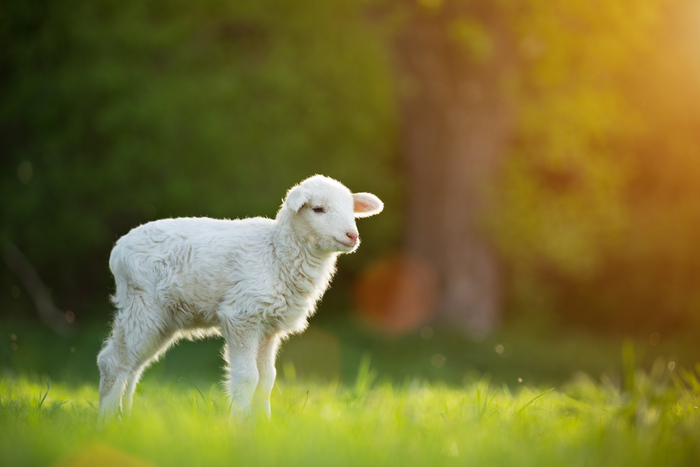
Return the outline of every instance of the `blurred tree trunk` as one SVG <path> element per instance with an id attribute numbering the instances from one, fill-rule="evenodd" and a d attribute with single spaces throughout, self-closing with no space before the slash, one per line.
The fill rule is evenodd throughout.
<path id="1" fill-rule="evenodd" d="M 488 205 L 488 191 L 497 174 L 510 131 L 509 109 L 502 95 L 502 85 L 509 63 L 503 25 L 499 22 L 497 7 L 486 4 L 474 6 L 470 3 L 470 11 L 453 11 L 446 5 L 437 11 L 419 7 L 397 40 L 398 64 L 402 89 L 402 155 L 408 179 L 407 229 L 405 235 L 405 246 L 409 253 L 426 261 L 434 267 L 440 282 L 439 320 L 454 324 L 471 333 L 485 333 L 494 329 L 500 321 L 501 291 L 498 259 L 487 237 L 479 229 L 480 220 Z"/>

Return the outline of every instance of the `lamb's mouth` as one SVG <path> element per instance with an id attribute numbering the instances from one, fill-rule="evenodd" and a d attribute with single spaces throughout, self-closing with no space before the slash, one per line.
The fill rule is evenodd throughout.
<path id="1" fill-rule="evenodd" d="M 352 249 L 353 248 L 356 246 L 356 243 L 346 243 L 339 240 L 335 239 L 336 242 L 344 246 L 345 247 Z"/>

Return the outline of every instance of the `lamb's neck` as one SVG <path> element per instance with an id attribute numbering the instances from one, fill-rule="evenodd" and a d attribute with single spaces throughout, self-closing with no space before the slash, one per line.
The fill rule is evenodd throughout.
<path id="1" fill-rule="evenodd" d="M 320 286 L 324 288 L 330 280 L 335 270 L 335 265 L 338 253 L 319 251 L 313 243 L 299 234 L 286 223 L 280 223 L 273 237 L 274 250 L 282 273 L 293 283 L 300 285 L 305 283 L 314 288 Z"/>

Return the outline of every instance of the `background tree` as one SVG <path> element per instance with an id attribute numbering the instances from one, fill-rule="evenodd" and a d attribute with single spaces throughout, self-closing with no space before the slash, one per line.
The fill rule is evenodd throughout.
<path id="1" fill-rule="evenodd" d="M 634 212 L 647 216 L 651 204 L 630 203 L 645 171 L 670 177 L 671 167 L 661 168 L 643 155 L 651 145 L 638 143 L 644 132 L 688 152 L 693 147 L 681 126 L 661 131 L 650 122 L 667 113 L 652 111 L 644 94 L 656 94 L 682 76 L 698 76 L 688 70 L 653 80 L 639 70 L 639 63 L 660 69 L 659 60 L 678 45 L 659 41 L 669 11 L 667 2 L 626 2 L 625 6 L 598 2 L 551 2 L 529 1 L 499 3 L 423 0 L 410 10 L 409 19 L 398 42 L 399 60 L 404 77 L 402 146 L 410 187 L 406 242 L 408 250 L 429 261 L 441 277 L 441 317 L 471 330 L 491 330 L 499 321 L 503 298 L 510 314 L 545 316 L 566 322 L 613 325 L 613 316 L 650 317 L 654 312 L 638 301 L 635 309 L 624 302 L 641 282 L 651 295 L 650 280 L 641 276 L 662 269 L 651 265 L 628 238 L 644 227 Z M 695 225 L 688 214 L 682 220 L 656 219 L 665 225 Z M 643 244 L 661 246 L 662 240 L 644 235 Z M 674 270 L 687 281 L 693 276 L 677 264 Z M 677 161 L 678 151 L 663 151 Z M 681 256 L 694 249 L 688 242 Z M 627 329 L 635 327 L 625 318 Z M 685 36 L 683 44 L 694 43 Z"/>
<path id="2" fill-rule="evenodd" d="M 408 252 L 426 262 L 437 272 L 441 298 L 438 304 L 443 321 L 459 323 L 463 328 L 480 332 L 491 331 L 500 322 L 501 284 L 499 261 L 492 244 L 480 229 L 479 222 L 489 200 L 484 189 L 494 183 L 511 131 L 510 111 L 502 86 L 510 64 L 509 33 L 498 5 L 493 3 L 431 2 L 426 1 L 409 10 L 409 16 L 397 41 L 400 81 L 403 86 L 401 147 L 407 174 L 409 192 L 404 243 Z"/>

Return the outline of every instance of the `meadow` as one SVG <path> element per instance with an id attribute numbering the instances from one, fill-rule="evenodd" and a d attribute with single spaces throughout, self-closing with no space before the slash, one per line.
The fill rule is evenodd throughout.
<path id="1" fill-rule="evenodd" d="M 602 466 L 700 466 L 700 241 L 700 60 L 700 4 L 697 0 L 565 1 L 358 0 L 162 1 L 142 0 L 4 0 L 0 6 L 0 264 L 0 467 L 341 465 Z M 105 299 L 115 286 L 106 261 L 116 240 L 139 224 L 167 217 L 273 217 L 287 188 L 313 174 L 327 174 L 355 190 L 376 193 L 387 206 L 382 214 L 359 223 L 364 242 L 359 253 L 341 258 L 337 275 L 306 332 L 282 345 L 270 421 L 258 418 L 231 424 L 222 384 L 221 339 L 181 343 L 146 372 L 136 391 L 133 415 L 101 429 L 97 426 L 98 382 L 97 356 L 114 312 Z M 454 328 L 412 327 L 432 319 Z M 479 329 L 489 336 L 465 336 L 455 329 Z M 353 320 L 375 320 L 373 331 Z"/>
<path id="2" fill-rule="evenodd" d="M 147 372 L 136 393 L 133 416 L 99 430 L 96 423 L 97 375 L 93 360 L 101 335 L 96 329 L 66 341 L 17 322 L 0 339 L 4 367 L 0 381 L 0 466 L 106 466 L 323 465 L 632 466 L 698 465 L 700 461 L 700 366 L 663 356 L 680 350 L 647 346 L 631 340 L 621 346 L 580 337 L 558 340 L 501 334 L 477 343 L 439 330 L 426 339 L 428 332 L 398 339 L 387 339 L 360 333 L 316 329 L 287 343 L 279 360 L 279 377 L 272 396 L 273 418 L 255 417 L 241 424 L 227 420 L 228 403 L 219 381 L 220 363 L 217 340 L 181 344 Z"/>

